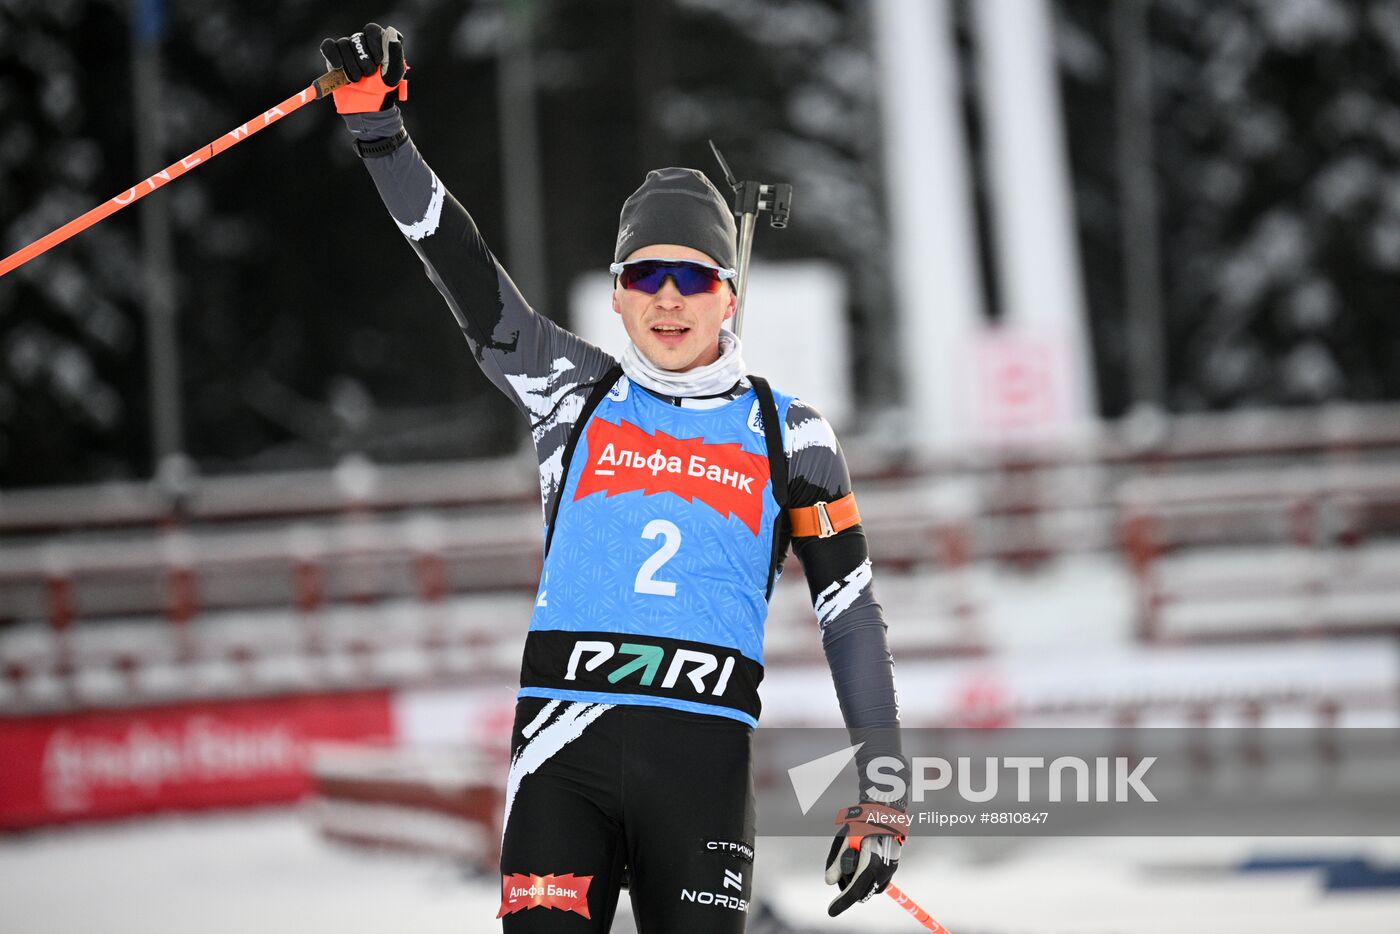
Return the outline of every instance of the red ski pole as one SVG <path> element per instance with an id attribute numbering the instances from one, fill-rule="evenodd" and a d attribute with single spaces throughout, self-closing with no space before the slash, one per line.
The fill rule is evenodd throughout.
<path id="1" fill-rule="evenodd" d="M 888 895 L 927 930 L 936 934 L 950 934 L 950 932 L 911 899 L 898 887 L 890 882 L 884 891 Z"/>
<path id="2" fill-rule="evenodd" d="M 333 69 L 314 81 L 311 85 L 244 124 L 227 133 L 120 194 L 44 236 L 0 261 L 0 276 L 4 276 L 16 268 L 177 178 L 185 173 L 291 113 L 311 100 L 324 97 L 348 82 L 343 69 Z"/>

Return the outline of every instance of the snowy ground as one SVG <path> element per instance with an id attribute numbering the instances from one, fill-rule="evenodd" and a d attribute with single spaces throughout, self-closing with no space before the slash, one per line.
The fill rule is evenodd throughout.
<path id="1" fill-rule="evenodd" d="M 354 851 L 322 841 L 298 810 L 265 811 L 168 818 L 0 838 L 0 928 L 9 934 L 247 934 L 378 934 L 389 931 L 441 934 L 494 930 L 499 884 L 438 860 Z M 1400 888 L 1330 893 L 1317 870 L 1240 874 L 1231 868 L 1258 855 L 1365 858 L 1379 865 L 1400 866 L 1400 840 L 1077 839 L 1015 841 L 1002 838 L 919 839 L 896 880 L 956 934 L 1244 934 L 1287 930 L 1366 934 L 1391 934 L 1400 928 Z M 826 842 L 809 838 L 759 838 L 756 896 L 797 931 L 912 932 L 919 928 L 889 900 L 881 897 L 832 922 L 824 914 L 831 891 L 822 884 L 819 868 Z M 614 931 L 633 930 L 625 905 Z"/>

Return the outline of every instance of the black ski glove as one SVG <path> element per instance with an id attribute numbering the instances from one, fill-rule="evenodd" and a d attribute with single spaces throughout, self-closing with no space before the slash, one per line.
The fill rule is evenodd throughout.
<path id="1" fill-rule="evenodd" d="M 898 807 L 874 803 L 866 803 L 846 808 L 839 812 L 835 823 L 840 826 L 827 857 L 825 883 L 839 887 L 839 893 L 827 908 L 829 916 L 835 917 L 858 901 L 864 901 L 885 890 L 897 869 L 908 822 L 908 815 Z"/>
<path id="2" fill-rule="evenodd" d="M 382 27 L 375 23 L 367 23 L 362 31 L 347 37 L 324 39 L 319 48 L 328 69 L 342 68 L 351 83 L 333 92 L 337 112 L 342 114 L 372 112 L 388 109 L 396 100 L 406 99 L 406 84 L 403 80 L 407 70 L 402 35 L 395 29 Z"/>

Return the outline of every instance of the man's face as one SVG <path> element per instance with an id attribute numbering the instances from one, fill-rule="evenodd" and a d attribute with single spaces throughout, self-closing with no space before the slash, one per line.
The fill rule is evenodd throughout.
<path id="1" fill-rule="evenodd" d="M 718 336 L 723 322 L 734 314 L 737 298 L 727 282 L 715 293 L 681 294 L 670 276 L 656 294 L 614 286 L 613 308 L 621 316 L 628 335 L 632 342 L 651 363 L 659 368 L 672 371 L 685 371 L 714 362 L 719 356 Z M 643 247 L 627 255 L 626 261 L 650 258 L 671 258 L 718 265 L 711 257 L 695 249 L 678 245 L 662 244 Z"/>

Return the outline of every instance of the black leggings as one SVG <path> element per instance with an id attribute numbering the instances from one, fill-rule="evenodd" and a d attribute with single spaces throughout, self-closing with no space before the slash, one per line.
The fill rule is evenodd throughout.
<path id="1" fill-rule="evenodd" d="M 508 934 L 609 931 L 626 869 L 638 934 L 723 934 L 743 931 L 752 889 L 754 819 L 749 726 L 731 719 L 644 706 L 595 704 L 523 698 L 517 703 L 502 852 L 504 931 Z M 587 919 L 577 909 L 586 900 Z"/>

